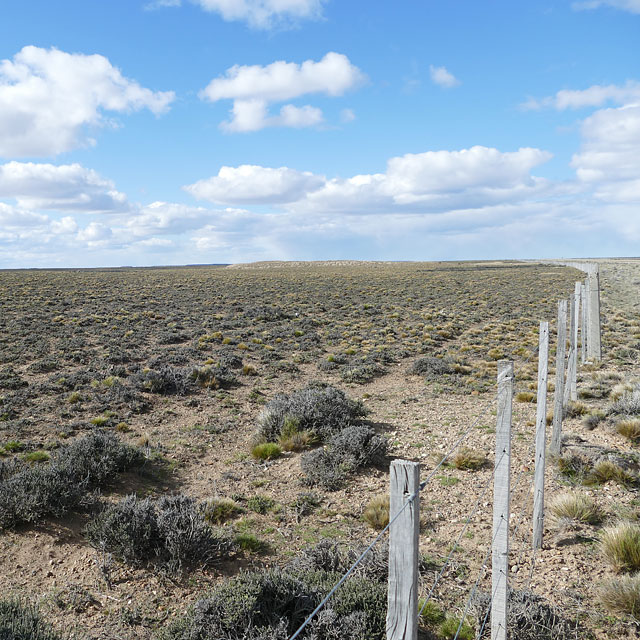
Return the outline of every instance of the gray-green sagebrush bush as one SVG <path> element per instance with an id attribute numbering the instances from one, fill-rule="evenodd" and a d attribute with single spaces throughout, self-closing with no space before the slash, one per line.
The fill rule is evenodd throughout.
<path id="1" fill-rule="evenodd" d="M 303 456 L 301 462 L 301 467 L 307 478 L 308 484 L 321 486 L 329 490 L 335 490 L 343 486 L 348 476 L 354 473 L 360 468 L 380 463 L 385 459 L 388 447 L 388 443 L 386 438 L 377 434 L 372 428 L 362 425 L 353 425 L 346 428 L 329 439 L 324 447 L 310 452 Z"/>
<path id="2" fill-rule="evenodd" d="M 135 566 L 145 565 L 151 563 L 175 573 L 187 566 L 209 566 L 235 548 L 231 538 L 223 532 L 213 530 L 206 521 L 204 511 L 193 499 L 183 495 L 165 497 L 155 500 L 150 498 L 140 499 L 130 494 L 117 503 L 109 505 L 86 526 L 85 533 L 91 545 L 97 549 L 111 553 L 118 559 Z"/>
<path id="3" fill-rule="evenodd" d="M 62 640 L 62 636 L 55 631 L 40 615 L 35 607 L 21 602 L 15 599 L 9 600 L 0 600 L 0 640 Z"/>
<path id="4" fill-rule="evenodd" d="M 288 394 L 278 394 L 266 404 L 258 419 L 258 435 L 266 441 L 276 441 L 281 434 L 286 423 L 296 422 L 299 431 L 312 431 L 318 439 L 324 440 L 340 431 L 346 427 L 359 422 L 367 413 L 362 403 L 348 398 L 344 392 L 330 385 L 321 383 L 311 383 L 306 387 Z"/>
<path id="5" fill-rule="evenodd" d="M 344 484 L 347 478 L 361 467 L 378 463 L 384 459 L 388 446 L 386 438 L 377 434 L 372 427 L 361 424 L 366 411 L 362 403 L 348 398 L 344 392 L 328 384 L 313 383 L 290 394 L 279 394 L 269 402 L 259 416 L 257 439 L 264 441 L 272 441 L 285 437 L 290 438 L 294 433 L 307 434 L 310 440 L 325 443 L 324 447 L 312 451 L 302 457 L 301 466 L 310 485 L 318 485 L 330 490 L 338 489 Z"/>
<path id="6" fill-rule="evenodd" d="M 89 490 L 103 486 L 119 472 L 143 463 L 144 457 L 139 450 L 122 443 L 113 435 L 97 431 L 54 452 L 49 463 L 35 466 L 13 461 L 0 463 L 0 529 L 11 528 L 21 523 L 38 521 L 47 516 L 59 516 L 81 504 Z"/>
<path id="7" fill-rule="evenodd" d="M 529 591 L 517 590 L 509 588 L 509 607 L 507 621 L 507 629 L 508 637 L 520 640 L 571 640 L 578 637 L 583 637 L 579 623 L 564 617 L 542 597 Z M 480 592 L 474 598 L 472 605 L 474 615 L 481 625 L 486 620 L 482 637 L 490 637 L 490 623 L 489 619 L 491 603 L 490 593 Z"/>
<path id="8" fill-rule="evenodd" d="M 271 569 L 242 573 L 216 586 L 208 595 L 196 602 L 187 615 L 172 624 L 158 636 L 158 640 L 204 640 L 212 637 L 218 640 L 286 640 L 303 622 L 341 577 L 356 552 L 339 549 L 335 543 L 325 542 L 322 550 L 309 550 L 283 570 Z M 371 570 L 368 574 L 364 571 L 358 575 L 352 576 L 332 597 L 324 608 L 300 635 L 307 640 L 327 640 L 337 638 L 349 640 L 381 640 L 385 634 L 386 602 L 387 596 L 386 571 Z"/>

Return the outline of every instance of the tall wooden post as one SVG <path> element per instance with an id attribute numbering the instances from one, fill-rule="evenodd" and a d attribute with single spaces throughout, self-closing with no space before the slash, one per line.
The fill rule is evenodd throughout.
<path id="1" fill-rule="evenodd" d="M 588 349 L 587 356 L 589 360 L 598 361 L 601 359 L 601 338 L 600 315 L 600 297 L 599 268 L 596 263 L 589 272 L 587 277 L 589 302 L 588 307 L 588 338 L 587 345 Z"/>
<path id="2" fill-rule="evenodd" d="M 546 416 L 548 369 L 549 335 L 549 322 L 540 321 L 539 342 L 538 374 L 536 422 L 535 459 L 534 492 L 533 527 L 533 549 L 538 549 L 542 547 L 544 520 L 544 484 L 546 441 Z"/>
<path id="3" fill-rule="evenodd" d="M 512 410 L 514 376 L 513 361 L 498 361 L 498 389 L 494 489 L 492 569 L 491 640 L 507 640 L 508 586 L 507 582 L 509 567 L 508 555 L 509 551 L 508 539 L 509 533 L 511 436 Z"/>
<path id="4" fill-rule="evenodd" d="M 387 640 L 417 640 L 418 619 L 418 556 L 419 534 L 419 494 L 411 502 L 391 525 L 389 531 L 388 610 L 386 624 Z M 391 463 L 390 474 L 390 515 L 392 518 L 419 489 L 420 464 L 403 460 L 395 460 Z"/>
<path id="5" fill-rule="evenodd" d="M 582 364 L 585 364 L 587 359 L 587 338 L 588 331 L 587 324 L 587 306 L 588 306 L 586 289 L 586 285 L 583 281 L 581 284 L 581 358 Z"/>
<path id="6" fill-rule="evenodd" d="M 567 374 L 563 398 L 563 405 L 565 408 L 570 400 L 574 401 L 577 400 L 577 330 L 579 306 L 579 299 L 575 293 L 570 298 L 570 310 L 569 351 L 567 361 Z"/>
<path id="7" fill-rule="evenodd" d="M 554 399 L 554 407 L 552 435 L 550 448 L 553 455 L 559 455 L 561 444 L 561 430 L 564 410 L 563 403 L 564 380 L 565 368 L 566 338 L 567 322 L 567 300 L 559 300 L 558 306 L 557 342 L 556 351 L 556 369 Z"/>
<path id="8" fill-rule="evenodd" d="M 573 353 L 573 363 L 571 385 L 570 399 L 573 401 L 577 401 L 577 378 L 578 356 L 578 345 L 580 318 L 581 286 L 580 281 L 575 283 L 573 298 L 573 303 L 575 311 L 574 316 L 574 322 L 572 331 Z"/>

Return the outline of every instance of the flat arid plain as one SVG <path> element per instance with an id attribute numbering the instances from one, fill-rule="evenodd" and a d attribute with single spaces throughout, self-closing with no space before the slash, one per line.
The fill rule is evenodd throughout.
<path id="1" fill-rule="evenodd" d="M 386 521 L 390 461 L 399 457 L 420 462 L 423 479 L 464 432 L 469 434 L 421 492 L 420 597 L 431 595 L 419 625 L 424 638 L 472 638 L 481 632 L 484 610 L 479 595 L 466 607 L 469 595 L 491 591 L 486 559 L 491 540 L 497 361 L 510 358 L 515 364 L 510 584 L 523 611 L 515 638 L 637 638 L 640 555 L 627 564 L 608 543 L 624 526 L 637 535 L 640 419 L 638 384 L 640 260 L 600 260 L 603 361 L 578 366 L 578 400 L 567 407 L 562 457 L 547 464 L 544 548 L 531 552 L 531 499 L 539 321 L 549 320 L 554 355 L 557 300 L 568 297 L 585 274 L 572 268 L 531 262 L 369 262 L 261 263 L 215 267 L 0 271 L 0 615 L 13 615 L 38 629 L 33 638 L 274 638 L 288 638 Z M 387 559 L 383 542 L 301 636 L 308 638 L 384 638 Z M 552 392 L 555 367 L 552 357 L 549 380 Z"/>

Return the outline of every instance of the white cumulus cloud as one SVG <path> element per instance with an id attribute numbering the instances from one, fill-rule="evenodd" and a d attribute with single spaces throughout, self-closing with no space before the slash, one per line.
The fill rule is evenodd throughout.
<path id="1" fill-rule="evenodd" d="M 268 29 L 275 26 L 291 24 L 304 19 L 319 19 L 322 15 L 322 0 L 190 0 L 206 11 L 219 14 L 225 21 L 243 21 L 248 23 L 251 27 L 259 29 Z M 175 5 L 178 0 L 169 0 L 170 5 Z M 167 0 L 162 1 L 167 4 Z"/>
<path id="2" fill-rule="evenodd" d="M 640 202 L 640 103 L 615 108 L 601 109 L 584 120 L 581 127 L 583 142 L 580 151 L 573 156 L 571 163 L 579 180 L 592 186 L 596 197 L 609 202 Z"/>
<path id="3" fill-rule="evenodd" d="M 80 241 L 91 247 L 105 246 L 109 241 L 113 234 L 112 229 L 108 226 L 99 222 L 92 222 L 84 228 L 78 231 L 77 236 Z"/>
<path id="4" fill-rule="evenodd" d="M 459 85 L 460 81 L 443 66 L 441 67 L 436 67 L 431 64 L 429 68 L 430 72 L 430 76 L 433 83 L 444 88 L 451 88 Z"/>
<path id="5" fill-rule="evenodd" d="M 555 95 L 537 99 L 531 98 L 521 105 L 524 109 L 540 109 L 546 107 L 554 108 L 558 110 L 575 109 L 601 106 L 607 103 L 622 105 L 627 103 L 640 101 L 640 82 L 629 80 L 623 85 L 594 85 L 583 90 L 560 90 Z"/>
<path id="6" fill-rule="evenodd" d="M 195 197 L 217 203 L 234 204 L 263 204 L 288 203 L 304 198 L 307 192 L 320 188 L 325 182 L 324 178 L 308 172 L 302 172 L 285 167 L 273 168 L 251 165 L 242 165 L 238 167 L 222 166 L 217 175 L 183 187 Z"/>
<path id="7" fill-rule="evenodd" d="M 419 154 L 409 154 L 389 159 L 385 173 L 356 175 L 348 178 L 327 179 L 322 176 L 285 167 L 273 168 L 250 165 L 221 168 L 218 175 L 183 187 L 195 197 L 218 203 L 237 204 L 282 204 L 291 212 L 341 212 L 350 214 L 363 212 L 378 213 L 405 212 L 412 213 L 439 212 L 454 208 L 476 208 L 503 202 L 514 202 L 546 192 L 550 187 L 547 181 L 531 175 L 531 169 L 551 159 L 551 153 L 537 149 L 522 148 L 514 152 L 502 152 L 496 149 L 477 146 L 457 151 L 432 151 Z"/>
<path id="8" fill-rule="evenodd" d="M 12 161 L 0 166 L 0 198 L 14 198 L 20 207 L 28 209 L 42 209 L 64 211 L 75 211 L 91 213 L 98 212 L 121 212 L 130 209 L 126 196 L 116 190 L 113 183 L 101 177 L 97 172 L 85 168 L 78 164 L 62 165 Z"/>
<path id="9" fill-rule="evenodd" d="M 200 93 L 201 99 L 213 102 L 229 99 L 234 101 L 231 121 L 223 124 L 223 128 L 230 131 L 253 131 L 269 126 L 287 126 L 300 127 L 318 124 L 323 119 L 321 110 L 308 105 L 300 107 L 289 104 L 283 106 L 279 116 L 269 117 L 268 112 L 269 104 L 288 101 L 309 94 L 323 94 L 333 97 L 340 96 L 363 83 L 366 77 L 361 70 L 350 62 L 347 56 L 330 51 L 319 61 L 308 60 L 300 64 L 283 61 L 277 61 L 265 66 L 257 65 L 236 65 L 227 70 L 224 76 L 215 78 Z"/>
<path id="10" fill-rule="evenodd" d="M 103 126 L 107 121 L 103 112 L 128 112 L 148 109 L 157 115 L 166 111 L 176 95 L 172 92 L 154 92 L 127 78 L 102 55 L 71 54 L 55 49 L 46 49 L 27 45 L 11 59 L 0 60 L 0 157 L 48 156 L 55 155 L 92 142 L 86 131 L 87 126 Z"/>
<path id="11" fill-rule="evenodd" d="M 572 8 L 576 10 L 586 10 L 595 9 L 602 6 L 608 6 L 632 13 L 636 14 L 640 14 L 640 0 L 586 0 L 572 3 Z"/>

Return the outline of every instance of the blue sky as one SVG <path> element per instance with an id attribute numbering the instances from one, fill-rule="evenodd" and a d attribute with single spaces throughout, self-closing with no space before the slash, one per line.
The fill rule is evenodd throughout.
<path id="1" fill-rule="evenodd" d="M 174 264 L 306 259 L 431 260 L 639 255 L 640 228 L 640 0 L 609 0 L 537 2 L 426 0 L 388 2 L 352 0 L 27 0 L 2 4 L 0 26 L 0 268 Z"/>

